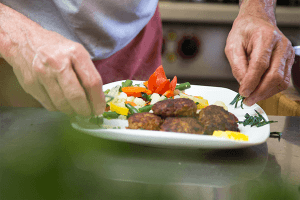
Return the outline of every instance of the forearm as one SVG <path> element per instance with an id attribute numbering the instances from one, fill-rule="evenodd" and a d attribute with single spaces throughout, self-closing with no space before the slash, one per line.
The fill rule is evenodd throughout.
<path id="1" fill-rule="evenodd" d="M 26 17 L 20 13 L 0 3 L 0 53 L 3 58 L 12 65 L 14 64 L 16 58 L 20 53 L 25 54 L 29 54 L 34 53 L 34 42 L 28 38 L 33 38 L 38 39 L 37 35 L 39 31 L 44 31 L 42 27 L 36 23 Z M 27 52 L 20 52 L 24 50 L 25 48 Z"/>
<path id="2" fill-rule="evenodd" d="M 277 0 L 239 0 L 240 10 L 239 15 L 245 15 L 243 14 L 251 15 L 262 18 L 271 23 L 274 25 L 276 25 L 276 21 L 275 14 L 276 4 Z"/>

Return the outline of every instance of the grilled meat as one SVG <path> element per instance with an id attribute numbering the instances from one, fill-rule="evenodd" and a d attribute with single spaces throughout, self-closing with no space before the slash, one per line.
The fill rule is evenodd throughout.
<path id="1" fill-rule="evenodd" d="M 226 130 L 235 131 L 239 131 L 237 121 L 238 123 L 238 121 L 237 117 L 233 114 L 227 111 L 222 107 L 214 105 L 210 105 L 205 108 L 202 109 L 199 114 L 199 122 L 203 125 L 204 129 L 204 134 L 208 135 L 212 135 L 215 129 L 216 130 L 220 130 L 224 131 Z"/>
<path id="2" fill-rule="evenodd" d="M 169 117 L 167 118 L 166 118 L 161 126 L 161 131 L 174 132 L 188 133 L 199 134 L 203 134 L 203 127 L 196 118 L 190 117 Z"/>
<path id="3" fill-rule="evenodd" d="M 158 102 L 153 105 L 152 109 L 154 114 L 161 116 L 162 118 L 171 117 L 177 117 L 190 116 L 192 117 L 196 115 L 197 107 L 197 106 L 194 101 L 189 99 L 183 98 L 179 98 L 177 99 L 169 99 L 161 101 Z"/>
<path id="4" fill-rule="evenodd" d="M 145 113 L 138 113 L 134 114 L 128 118 L 128 122 L 129 126 L 126 128 L 131 129 L 136 129 L 155 130 L 159 130 L 162 122 L 162 119 L 158 116 L 151 113 L 143 112 Z"/>

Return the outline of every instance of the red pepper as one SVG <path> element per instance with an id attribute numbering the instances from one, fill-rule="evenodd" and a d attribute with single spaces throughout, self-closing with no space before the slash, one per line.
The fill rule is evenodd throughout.
<path id="1" fill-rule="evenodd" d="M 155 91 L 157 87 L 156 82 L 157 77 L 155 73 L 153 73 L 150 77 L 148 81 L 148 89 L 154 92 Z"/>
<path id="2" fill-rule="evenodd" d="M 177 78 L 175 75 L 174 77 L 170 84 L 170 90 L 174 91 L 176 87 L 177 82 Z"/>
<path id="3" fill-rule="evenodd" d="M 164 94 L 167 90 L 169 90 L 170 85 L 170 81 L 167 79 L 162 83 L 161 83 L 157 89 L 156 88 L 155 93 L 162 94 L 160 95 Z"/>
<path id="4" fill-rule="evenodd" d="M 170 80 L 166 78 L 165 72 L 162 65 L 156 69 L 156 70 L 150 77 L 147 83 L 146 83 L 149 90 L 150 90 L 154 93 L 163 94 L 167 91 L 169 90 L 174 91 L 176 87 L 177 82 L 177 78 L 175 75 L 172 81 L 170 83 Z"/>

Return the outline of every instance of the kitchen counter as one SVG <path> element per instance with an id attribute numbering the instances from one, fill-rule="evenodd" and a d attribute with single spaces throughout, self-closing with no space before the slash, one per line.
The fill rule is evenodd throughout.
<path id="1" fill-rule="evenodd" d="M 271 131 L 277 131 L 283 134 L 281 140 L 270 138 L 265 143 L 248 148 L 231 150 L 177 149 L 171 149 L 157 148 L 106 140 L 87 135 L 72 129 L 68 117 L 58 112 L 49 112 L 42 108 L 22 108 L 0 107 L 0 180 L 0 199 L 132 199 L 213 199 L 272 199 L 299 199 L 300 175 L 300 117 L 269 116 L 270 120 L 279 121 L 271 125 Z"/>
<path id="2" fill-rule="evenodd" d="M 267 115 L 289 116 L 300 116 L 300 95 L 292 84 L 290 84 L 288 88 L 285 90 L 265 100 L 258 102 L 258 106 L 259 105 L 263 108 Z"/>

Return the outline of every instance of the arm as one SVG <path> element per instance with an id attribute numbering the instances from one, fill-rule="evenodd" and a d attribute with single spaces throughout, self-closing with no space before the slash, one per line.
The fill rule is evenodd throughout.
<path id="1" fill-rule="evenodd" d="M 232 29 L 228 36 L 225 51 L 227 57 L 230 63 L 232 70 L 234 76 L 240 84 L 239 93 L 246 98 L 244 102 L 245 104 L 250 106 L 259 101 L 266 99 L 287 88 L 289 84 L 291 75 L 291 68 L 294 61 L 294 51 L 290 42 L 277 27 L 276 23 L 275 12 L 276 0 L 240 0 L 240 10 L 238 15 L 233 24 Z"/>
<path id="2" fill-rule="evenodd" d="M 102 91 L 102 82 L 101 77 L 95 68 L 90 58 L 89 54 L 82 45 L 69 40 L 54 32 L 46 30 L 36 23 L 10 8 L 0 3 L 0 54 L 12 67 L 17 78 L 24 90 L 35 98 L 46 108 L 53 111 L 61 111 L 68 114 L 77 114 L 87 116 L 94 114 L 101 114 L 104 110 L 105 106 L 104 95 Z"/>

